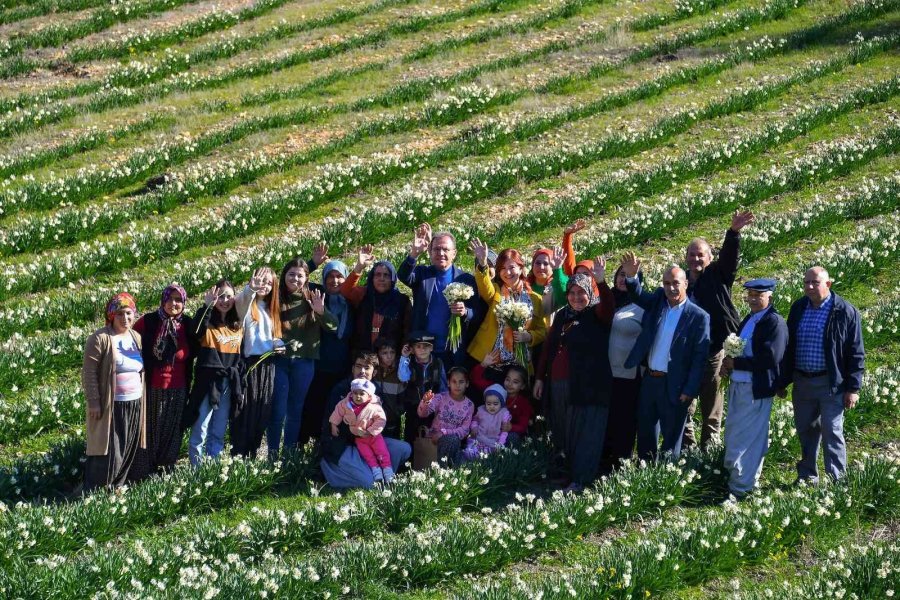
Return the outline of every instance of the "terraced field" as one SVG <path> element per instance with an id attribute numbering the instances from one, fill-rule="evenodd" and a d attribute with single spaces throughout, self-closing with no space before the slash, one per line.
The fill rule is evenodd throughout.
<path id="1" fill-rule="evenodd" d="M 410 598 L 740 598 L 887 597 L 900 590 L 900 444 L 900 308 L 900 52 L 900 0 L 118 0 L 0 0 L 0 504 L 0 596 L 12 598 L 292 598 L 325 597 Z M 120 493 L 80 498 L 84 403 L 78 381 L 84 343 L 112 292 L 127 289 L 149 310 L 167 282 L 179 281 L 195 299 L 221 276 L 244 282 L 260 264 L 279 265 L 325 241 L 332 256 L 348 258 L 359 244 L 375 243 L 377 256 L 402 260 L 418 222 L 524 251 L 557 243 L 565 224 L 582 217 L 589 227 L 575 238 L 579 256 L 638 251 L 652 282 L 697 234 L 719 241 L 738 207 L 753 208 L 758 220 L 743 233 L 741 279 L 775 275 L 781 312 L 801 293 L 802 272 L 813 263 L 828 267 L 837 291 L 863 310 L 868 369 L 860 405 L 845 418 L 853 466 L 845 483 L 814 489 L 791 487 L 798 450 L 789 402 L 776 404 L 761 492 L 750 503 L 725 503 L 721 451 L 685 457 L 679 464 L 634 465 L 581 496 L 554 495 L 541 477 L 547 450 L 539 443 L 464 469 L 402 476 L 393 489 L 340 496 L 309 483 L 311 458 L 302 453 L 281 465 L 224 461 L 145 482 Z"/>

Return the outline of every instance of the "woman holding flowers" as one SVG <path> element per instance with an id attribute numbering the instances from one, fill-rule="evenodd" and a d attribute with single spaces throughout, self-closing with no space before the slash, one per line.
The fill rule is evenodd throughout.
<path id="1" fill-rule="evenodd" d="M 524 262 L 519 252 L 513 249 L 505 249 L 498 254 L 494 280 L 489 277 L 487 260 L 488 252 L 487 245 L 475 238 L 470 246 L 475 255 L 476 265 L 475 277 L 479 295 L 488 305 L 487 313 L 468 349 L 469 355 L 478 363 L 495 349 L 499 350 L 501 363 L 517 363 L 530 369 L 530 348 L 542 343 L 546 335 L 546 324 L 544 320 L 541 296 L 532 291 L 528 282 Z"/>
<path id="2" fill-rule="evenodd" d="M 596 476 L 604 444 L 612 377 L 609 356 L 609 334 L 615 308 L 615 300 L 605 281 L 605 260 L 600 256 L 593 261 L 591 278 L 579 273 L 569 280 L 567 287 L 567 305 L 558 311 L 546 341 L 535 377 L 534 398 L 543 400 L 555 449 L 564 460 L 559 461 L 562 475 L 571 482 L 567 490 L 579 491 L 592 482 Z M 595 284 L 600 291 L 599 299 L 593 293 Z"/>
<path id="3" fill-rule="evenodd" d="M 359 248 L 357 262 L 353 270 L 340 286 L 342 296 L 356 309 L 356 319 L 351 345 L 354 351 L 377 351 L 375 344 L 379 338 L 393 340 L 395 353 L 399 354 L 403 343 L 410 335 L 412 306 L 409 298 L 397 289 L 398 276 L 392 263 L 388 261 L 375 261 L 372 245 Z M 368 268 L 369 274 L 365 285 L 359 285 L 360 277 Z"/>
<path id="4" fill-rule="evenodd" d="M 289 449 L 296 446 L 299 436 L 304 405 L 315 371 L 315 362 L 320 356 L 321 330 L 337 331 L 338 321 L 325 305 L 325 296 L 321 291 L 309 289 L 309 270 L 306 262 L 296 257 L 282 268 L 280 283 L 281 322 L 282 338 L 285 344 L 285 353 L 276 358 L 272 415 L 267 432 L 267 443 L 270 457 L 277 457 L 281 445 L 282 431 L 284 435 L 284 448 Z"/>
<path id="5" fill-rule="evenodd" d="M 172 283 L 163 290 L 159 307 L 156 311 L 145 314 L 135 323 L 134 328 L 142 337 L 142 354 L 147 392 L 147 415 L 146 419 L 147 449 L 142 461 L 147 471 L 157 472 L 170 470 L 176 464 L 181 446 L 182 436 L 181 420 L 191 384 L 195 351 L 192 333 L 194 329 L 193 319 L 183 313 L 188 295 L 180 285 Z"/>
<path id="6" fill-rule="evenodd" d="M 274 360 L 275 354 L 284 352 L 281 329 L 279 283 L 275 273 L 270 267 L 266 266 L 255 270 L 247 286 L 235 298 L 235 307 L 243 326 L 242 356 L 248 370 L 245 374 L 245 391 L 243 403 L 234 406 L 230 429 L 232 455 L 255 457 L 270 419 L 274 386 L 275 371 Z"/>
<path id="7" fill-rule="evenodd" d="M 85 345 L 82 375 L 82 383 L 87 406 L 86 437 L 85 492 L 104 486 L 120 486 L 125 484 L 138 448 L 146 448 L 144 367 L 141 355 L 141 336 L 132 329 L 136 311 L 136 304 L 132 295 L 122 292 L 113 297 L 106 306 L 106 325 L 89 336 Z"/>

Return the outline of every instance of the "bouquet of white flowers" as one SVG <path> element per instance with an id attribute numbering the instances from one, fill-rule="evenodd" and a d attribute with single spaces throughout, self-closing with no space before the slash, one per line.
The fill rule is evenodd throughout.
<path id="1" fill-rule="evenodd" d="M 526 367 L 528 363 L 528 348 L 524 342 L 513 342 L 513 332 L 523 331 L 533 314 L 532 306 L 528 303 L 517 301 L 503 301 L 496 305 L 495 313 L 501 328 L 501 335 L 505 348 L 501 349 L 501 356 L 504 349 L 511 355 L 516 362 Z"/>
<path id="2" fill-rule="evenodd" d="M 738 334 L 730 333 L 724 342 L 724 347 L 725 355 L 732 359 L 743 356 L 746 345 L 746 340 L 742 339 Z M 722 389 L 726 388 L 730 382 L 730 375 L 724 375 L 721 377 L 720 388 Z"/>
<path id="3" fill-rule="evenodd" d="M 473 297 L 474 291 L 472 287 L 462 283 L 455 282 L 450 284 L 444 289 L 443 294 L 448 303 L 463 302 Z M 456 352 L 459 348 L 461 343 L 462 327 L 462 321 L 460 315 L 451 314 L 448 335 L 448 341 L 452 352 Z"/>

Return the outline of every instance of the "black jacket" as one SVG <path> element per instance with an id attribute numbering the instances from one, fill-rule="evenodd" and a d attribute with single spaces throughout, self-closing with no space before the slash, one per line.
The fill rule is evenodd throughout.
<path id="1" fill-rule="evenodd" d="M 755 326 L 751 340 L 752 357 L 738 357 L 734 359 L 734 370 L 750 371 L 752 375 L 752 389 L 754 399 L 772 398 L 775 394 L 780 377 L 780 371 L 788 341 L 788 329 L 784 320 L 772 305 Z M 738 331 L 742 329 L 751 316 L 749 314 L 740 324 Z"/>
<path id="2" fill-rule="evenodd" d="M 731 292 L 737 273 L 739 258 L 740 234 L 728 228 L 717 260 L 710 264 L 693 284 L 689 282 L 688 297 L 708 314 L 710 323 L 710 355 L 717 354 L 723 347 L 724 341 L 730 333 L 737 333 L 740 317 L 732 301 Z"/>

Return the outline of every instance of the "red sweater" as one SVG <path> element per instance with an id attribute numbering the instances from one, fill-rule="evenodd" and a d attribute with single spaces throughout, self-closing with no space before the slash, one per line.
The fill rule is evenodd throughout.
<path id="1" fill-rule="evenodd" d="M 526 436 L 528 425 L 533 415 L 533 409 L 530 401 L 525 395 L 520 394 L 506 398 L 506 407 L 511 415 L 511 432 Z M 495 383 L 485 377 L 485 368 L 480 364 L 476 364 L 470 372 L 470 376 L 473 384 L 478 387 L 484 389 Z"/>

